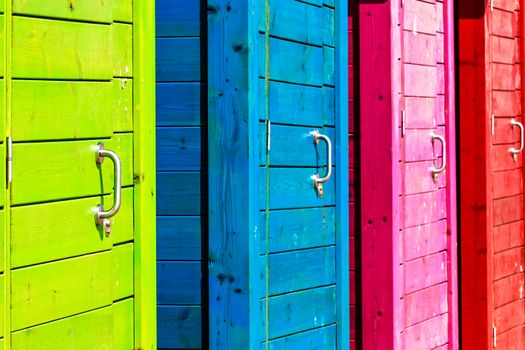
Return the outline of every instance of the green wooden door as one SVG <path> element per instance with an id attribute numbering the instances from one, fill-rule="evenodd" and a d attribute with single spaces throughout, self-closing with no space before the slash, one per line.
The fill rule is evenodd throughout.
<path id="1" fill-rule="evenodd" d="M 135 37 L 148 26 L 134 17 L 134 10 L 147 7 L 132 0 L 46 0 L 14 0 L 2 7 L 1 26 L 4 35 L 2 69 L 5 131 L 0 151 L 12 158 L 12 166 L 0 174 L 7 174 L 7 202 L 1 197 L 3 207 L 9 209 L 1 211 L 7 234 L 3 234 L 5 256 L 1 261 L 4 298 L 4 321 L 5 348 L 22 349 L 117 349 L 154 348 L 154 329 L 147 329 L 145 319 L 154 318 L 155 302 L 142 286 L 147 279 L 154 279 L 154 266 L 148 271 L 140 257 L 148 258 L 147 227 L 154 228 L 154 214 L 149 222 L 144 216 L 146 186 L 153 197 L 154 179 L 154 163 L 144 162 L 143 150 L 154 152 L 144 141 L 143 133 L 148 132 L 147 120 L 155 121 L 143 112 L 151 103 L 152 95 L 145 97 L 145 71 L 134 68 L 134 64 L 144 65 L 143 59 L 137 59 L 135 46 L 145 45 Z M 122 204 L 117 214 L 110 219 L 111 227 L 109 232 L 95 220 L 98 205 L 102 203 L 106 210 L 114 206 L 116 166 L 107 157 L 100 165 L 96 159 L 97 145 L 101 142 L 121 160 Z M 153 180 L 146 179 L 152 167 Z M 137 143 L 143 145 L 142 150 L 137 151 Z"/>

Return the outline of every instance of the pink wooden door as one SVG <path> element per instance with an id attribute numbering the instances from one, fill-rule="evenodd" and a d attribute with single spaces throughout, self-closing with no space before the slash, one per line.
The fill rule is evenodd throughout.
<path id="1" fill-rule="evenodd" d="M 455 166 L 453 15 L 452 1 L 439 2 L 414 0 L 392 0 L 385 3 L 362 4 L 360 8 L 361 66 L 361 133 L 363 296 L 363 349 L 405 349 L 410 350 L 444 348 L 457 349 L 457 281 L 455 205 Z M 363 80 L 363 76 L 377 77 Z"/>

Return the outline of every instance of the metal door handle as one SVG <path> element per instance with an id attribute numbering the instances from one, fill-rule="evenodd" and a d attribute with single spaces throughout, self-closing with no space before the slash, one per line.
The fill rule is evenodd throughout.
<path id="1" fill-rule="evenodd" d="M 320 177 L 317 173 L 312 177 L 314 181 L 314 185 L 318 192 L 320 197 L 324 196 L 323 195 L 323 186 L 322 184 L 327 182 L 331 178 L 332 174 L 332 143 L 329 137 L 320 133 L 317 129 L 309 133 L 314 136 L 314 144 L 318 144 L 320 140 L 324 140 L 327 145 L 327 160 L 328 158 L 327 167 L 327 173 L 324 177 Z"/>
<path id="2" fill-rule="evenodd" d="M 432 172 L 434 180 L 435 182 L 439 178 L 439 174 L 443 172 L 446 168 L 447 161 L 446 152 L 446 141 L 444 137 L 433 132 L 431 134 L 432 144 L 434 144 L 435 140 L 439 140 L 442 144 L 442 163 L 441 167 L 437 168 L 434 166 L 431 167 L 430 170 Z"/>
<path id="3" fill-rule="evenodd" d="M 95 215 L 97 224 L 103 226 L 108 237 L 111 231 L 111 223 L 109 219 L 117 214 L 121 207 L 122 189 L 122 172 L 121 161 L 117 154 L 110 150 L 106 150 L 103 143 L 101 142 L 97 144 L 96 155 L 96 160 L 98 164 L 102 164 L 106 156 L 113 161 L 115 174 L 114 177 L 114 203 L 112 208 L 105 212 L 104 209 L 103 204 L 99 204 Z"/>
<path id="4" fill-rule="evenodd" d="M 525 143 L 524 136 L 524 128 L 523 124 L 519 122 L 514 119 L 513 118 L 510 122 L 513 129 L 514 129 L 514 126 L 518 126 L 520 129 L 520 148 L 516 149 L 513 147 L 510 148 L 509 151 L 512 155 L 514 160 L 517 160 L 517 155 L 523 151 L 524 147 L 524 141 Z"/>

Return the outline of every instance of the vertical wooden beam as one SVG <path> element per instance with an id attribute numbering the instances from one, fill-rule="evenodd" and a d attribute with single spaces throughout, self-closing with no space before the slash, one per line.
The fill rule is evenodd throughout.
<path id="1" fill-rule="evenodd" d="M 459 41 L 459 97 L 460 173 L 460 201 L 461 235 L 460 240 L 461 262 L 461 284 L 462 294 L 461 299 L 462 349 L 492 349 L 492 328 L 493 316 L 492 293 L 492 260 L 493 252 L 491 241 L 492 213 L 490 172 L 491 114 L 491 79 L 490 56 L 490 36 L 488 30 L 487 11 L 490 11 L 490 2 L 471 0 L 459 1 L 458 37 Z"/>
<path id="2" fill-rule="evenodd" d="M 458 263 L 457 254 L 458 250 L 457 241 L 457 206 L 456 202 L 457 196 L 456 181 L 457 177 L 456 166 L 456 147 L 455 78 L 455 41 L 454 18 L 454 0 L 444 0 L 444 21 L 445 41 L 444 45 L 445 81 L 445 116 L 447 148 L 446 150 L 448 162 L 447 167 L 447 181 L 446 185 L 447 193 L 447 204 L 448 250 L 448 268 L 449 284 L 448 282 L 449 346 L 453 349 L 459 349 L 459 326 L 458 291 Z"/>
<path id="3" fill-rule="evenodd" d="M 134 39 L 133 52 L 134 61 L 133 66 L 134 90 L 133 94 L 134 110 L 134 169 L 135 187 L 134 196 L 135 210 L 134 214 L 135 226 L 134 262 L 135 266 L 135 348 L 140 349 L 156 349 L 156 252 L 156 204 L 155 121 L 155 1 L 149 0 L 134 0 L 133 5 L 133 35 Z"/>
<path id="4" fill-rule="evenodd" d="M 393 85 L 392 78 L 393 62 L 391 1 L 378 2 L 368 1 L 359 4 L 360 42 L 360 79 L 361 171 L 362 253 L 362 309 L 363 349 L 395 349 L 394 307 L 396 302 L 393 295 L 395 274 L 394 263 L 395 235 L 398 226 L 395 202 L 399 195 L 394 185 L 395 173 L 393 155 L 395 124 L 393 117 Z"/>
<path id="5" fill-rule="evenodd" d="M 349 214 L 348 153 L 348 25 L 348 0 L 336 0 L 336 34 L 336 60 L 335 64 L 336 80 L 335 86 L 336 90 L 335 108 L 336 114 L 336 185 L 336 219 L 337 247 L 336 256 L 337 262 L 336 266 L 337 282 L 337 304 L 338 326 L 337 338 L 338 350 L 347 350 L 350 343 L 350 323 L 349 314 L 350 310 L 349 259 L 349 234 L 348 230 Z"/>
<path id="6" fill-rule="evenodd" d="M 259 332 L 262 326 L 258 284 L 261 276 L 257 272 L 260 235 L 257 222 L 258 216 L 257 198 L 259 188 L 258 173 L 257 126 L 257 68 L 256 55 L 251 53 L 257 49 L 257 24 L 253 18 L 257 0 L 208 0 L 208 94 L 209 189 L 209 329 L 210 349 L 254 349 L 259 347 Z"/>

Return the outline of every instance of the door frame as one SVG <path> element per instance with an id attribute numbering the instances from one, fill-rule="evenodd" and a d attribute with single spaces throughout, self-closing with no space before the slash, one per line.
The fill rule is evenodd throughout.
<path id="1" fill-rule="evenodd" d="M 135 348 L 140 349 L 156 349 L 156 333 L 157 327 L 156 306 L 156 166 L 155 117 L 156 113 L 155 96 L 155 66 L 156 62 L 155 49 L 155 0 L 133 0 L 133 74 L 134 138 L 134 180 L 135 184 L 134 195 L 134 281 L 135 285 L 134 310 L 134 316 Z"/>
<path id="2" fill-rule="evenodd" d="M 260 345 L 261 326 L 264 316 L 260 309 L 259 290 L 263 287 L 260 280 L 258 255 L 260 243 L 258 196 L 260 179 L 259 175 L 258 110 L 258 21 L 254 10 L 259 0 L 244 1 L 208 0 L 208 126 L 209 250 L 209 343 L 211 349 L 258 349 Z M 348 213 L 348 45 L 348 5 L 346 0 L 333 0 L 336 7 L 335 26 L 335 39 L 337 44 L 335 57 L 336 83 L 336 142 L 336 220 L 337 336 L 337 349 L 346 350 L 350 346 L 349 333 L 349 258 Z"/>

